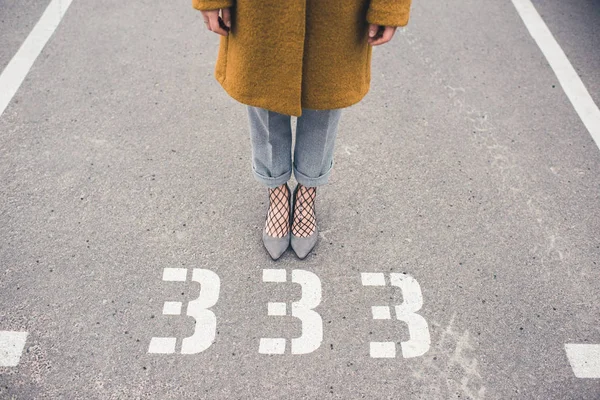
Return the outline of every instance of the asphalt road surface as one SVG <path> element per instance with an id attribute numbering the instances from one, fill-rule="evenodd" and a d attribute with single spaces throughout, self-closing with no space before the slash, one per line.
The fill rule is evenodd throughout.
<path id="1" fill-rule="evenodd" d="M 228 96 L 212 76 L 219 42 L 188 1 L 28 0 L 0 2 L 0 72 L 13 62 L 26 76 L 0 117 L 0 399 L 600 399 L 600 151 L 592 133 L 598 120 L 583 116 L 573 105 L 586 96 L 565 94 L 576 80 L 561 81 L 515 5 L 526 1 L 459 0 L 414 0 L 409 26 L 398 31 L 390 43 L 374 48 L 371 91 L 361 102 L 343 111 L 330 184 L 319 190 L 317 208 L 321 239 L 310 257 L 299 261 L 291 250 L 274 263 L 261 245 L 261 232 L 267 205 L 266 191 L 252 178 L 246 108 Z M 600 3 L 596 0 L 533 0 L 533 4 L 596 104 L 600 104 Z M 29 68 L 15 56 L 51 3 L 67 11 Z"/>

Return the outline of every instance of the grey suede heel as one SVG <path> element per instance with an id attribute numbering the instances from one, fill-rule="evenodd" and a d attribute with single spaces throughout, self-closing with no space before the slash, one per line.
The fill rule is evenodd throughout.
<path id="1" fill-rule="evenodd" d="M 300 259 L 304 259 L 310 252 L 314 247 L 318 240 L 318 226 L 315 226 L 315 230 L 310 236 L 306 237 L 300 237 L 296 236 L 292 233 L 292 229 L 290 227 L 290 232 L 291 236 L 290 243 L 293 250 Z M 295 202 L 298 185 L 296 187 L 291 198 Z M 294 203 L 292 210 L 291 215 L 292 213 L 290 225 L 293 223 L 293 216 L 295 205 Z"/>
<path id="2" fill-rule="evenodd" d="M 262 234 L 262 238 L 264 246 L 269 254 L 273 260 L 277 260 L 286 251 L 290 244 L 291 228 L 287 235 L 281 238 L 268 235 L 266 231 L 266 226 L 264 226 Z M 291 192 L 289 187 L 286 183 L 287 190 L 289 195 L 290 209 L 291 211 L 291 199 L 292 197 L 290 193 Z M 267 215 L 268 217 L 268 210 Z"/>

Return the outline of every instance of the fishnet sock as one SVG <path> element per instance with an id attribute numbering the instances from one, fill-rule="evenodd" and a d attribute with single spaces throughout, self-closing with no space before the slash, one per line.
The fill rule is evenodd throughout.
<path id="1" fill-rule="evenodd" d="M 316 196 L 316 187 L 307 187 L 300 184 L 294 200 L 294 216 L 292 226 L 292 232 L 295 237 L 307 237 L 314 233 L 316 229 L 315 200 Z"/>
<path id="2" fill-rule="evenodd" d="M 270 204 L 265 225 L 266 232 L 269 236 L 281 238 L 286 236 L 289 232 L 289 215 L 290 211 L 289 206 L 289 201 L 290 193 L 287 184 L 283 184 L 283 185 L 273 189 L 269 189 L 269 196 Z"/>

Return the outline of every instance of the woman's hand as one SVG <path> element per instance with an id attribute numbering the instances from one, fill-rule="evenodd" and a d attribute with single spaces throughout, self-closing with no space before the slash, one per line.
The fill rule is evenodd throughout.
<path id="1" fill-rule="evenodd" d="M 373 46 L 380 45 L 389 42 L 392 38 L 397 28 L 398 27 L 392 26 L 382 26 L 374 24 L 369 24 L 369 34 L 368 43 Z"/>
<path id="2" fill-rule="evenodd" d="M 231 15 L 230 8 L 225 8 L 221 9 L 201 11 L 204 21 L 205 25 L 207 29 L 221 35 L 226 36 L 228 35 L 229 28 L 231 28 Z M 219 20 L 219 12 L 221 12 L 222 18 L 224 24 L 227 28 L 220 25 Z"/>

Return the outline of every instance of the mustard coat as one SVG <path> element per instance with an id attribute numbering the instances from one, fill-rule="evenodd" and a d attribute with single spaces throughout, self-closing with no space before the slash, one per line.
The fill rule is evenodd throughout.
<path id="1" fill-rule="evenodd" d="M 298 117 L 302 114 L 302 108 L 313 109 L 330 109 L 347 107 L 360 101 L 367 93 L 370 87 L 372 46 L 368 44 L 368 23 L 389 26 L 404 26 L 408 23 L 411 0 L 192 0 L 193 7 L 198 10 L 212 10 L 231 7 L 231 29 L 227 36 L 220 36 L 219 48 L 214 73 L 216 79 L 230 96 L 242 103 Z"/>

